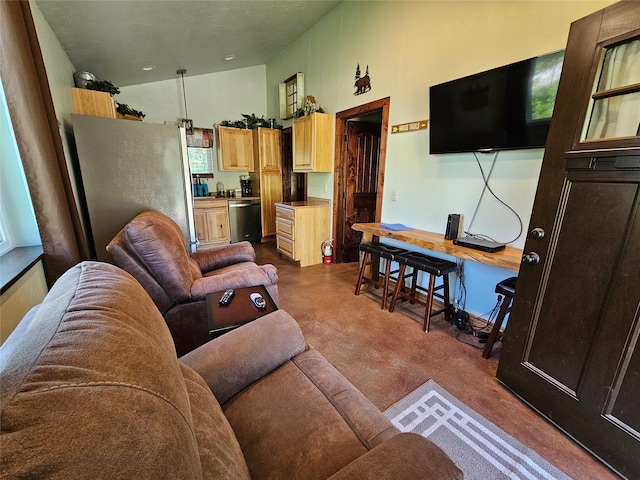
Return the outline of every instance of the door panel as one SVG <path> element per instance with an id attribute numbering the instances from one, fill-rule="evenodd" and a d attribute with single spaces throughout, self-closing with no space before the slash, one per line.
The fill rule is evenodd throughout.
<path id="1" fill-rule="evenodd" d="M 540 254 L 540 263 L 522 265 L 518 278 L 514 303 L 505 335 L 497 376 L 500 381 L 548 419 L 557 425 L 623 477 L 640 478 L 640 349 L 636 349 L 640 335 L 640 136 L 582 140 L 592 103 L 592 91 L 601 96 L 601 64 L 607 50 L 640 37 L 640 17 L 633 2 L 620 2 L 572 24 L 560 84 L 529 228 L 545 230 L 544 237 L 529 235 L 523 250 Z M 626 93 L 609 91 L 616 102 L 624 102 Z M 629 91 L 639 87 L 632 81 Z"/>
<path id="2" fill-rule="evenodd" d="M 380 124 L 349 121 L 347 128 L 348 142 L 345 184 L 345 225 L 342 243 L 344 245 L 343 262 L 358 262 L 358 247 L 362 234 L 351 229 L 351 225 L 355 223 L 375 222 L 380 145 Z"/>

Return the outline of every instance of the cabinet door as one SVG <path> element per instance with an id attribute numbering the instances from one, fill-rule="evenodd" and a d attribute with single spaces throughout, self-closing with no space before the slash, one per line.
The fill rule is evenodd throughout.
<path id="1" fill-rule="evenodd" d="M 194 221 L 196 237 L 200 246 L 209 243 L 210 243 L 210 236 L 208 227 L 207 214 L 207 209 L 194 209 Z"/>
<path id="2" fill-rule="evenodd" d="M 637 130 L 640 119 L 640 72 L 632 66 L 640 50 L 640 19 L 635 2 L 620 2 L 572 24 L 533 210 L 513 307 L 506 331 L 497 375 L 501 382 L 625 478 L 640 478 L 640 442 L 640 410 L 637 403 L 640 386 L 640 320 L 640 136 Z"/>
<path id="3" fill-rule="evenodd" d="M 262 128 L 258 128 L 258 145 L 254 145 L 254 148 L 257 149 L 259 156 L 259 166 L 262 171 L 281 171 L 281 131 L 276 129 Z"/>
<path id="4" fill-rule="evenodd" d="M 313 163 L 313 117 L 310 115 L 293 120 L 293 171 L 313 171 L 314 164 Z"/>
<path id="5" fill-rule="evenodd" d="M 209 223 L 209 230 L 211 241 L 216 242 L 224 242 L 230 240 L 229 221 L 228 210 L 223 207 L 219 207 L 210 210 L 207 214 L 207 218 Z"/>
<path id="6" fill-rule="evenodd" d="M 263 171 L 261 178 L 261 191 L 262 219 L 262 233 L 263 237 L 275 235 L 276 231 L 275 219 L 276 213 L 275 203 L 282 202 L 282 176 L 279 169 L 274 171 Z"/>
<path id="7" fill-rule="evenodd" d="M 230 241 L 229 223 L 228 210 L 224 207 L 213 207 L 215 208 L 194 209 L 194 220 L 196 233 L 199 243 L 199 248 L 205 248 L 214 244 L 224 243 Z"/>
<path id="8" fill-rule="evenodd" d="M 225 171 L 241 171 L 248 172 L 253 171 L 253 135 L 251 130 L 240 129 L 229 127 L 225 127 L 217 126 L 218 138 L 218 165 L 220 170 Z"/>

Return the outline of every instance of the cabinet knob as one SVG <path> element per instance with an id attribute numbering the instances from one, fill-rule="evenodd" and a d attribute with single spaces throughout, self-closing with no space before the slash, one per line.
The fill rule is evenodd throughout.
<path id="1" fill-rule="evenodd" d="M 525 254 L 522 256 L 522 261 L 524 264 L 533 265 L 538 264 L 540 260 L 540 257 L 538 253 L 534 252 L 530 252 Z"/>

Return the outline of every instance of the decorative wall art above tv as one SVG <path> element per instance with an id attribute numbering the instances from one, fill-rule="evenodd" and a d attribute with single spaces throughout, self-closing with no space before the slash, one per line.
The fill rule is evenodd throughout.
<path id="1" fill-rule="evenodd" d="M 430 153 L 435 154 L 540 148 L 544 148 L 554 105 L 564 56 L 564 50 L 562 50 L 504 66 L 430 87 Z"/>

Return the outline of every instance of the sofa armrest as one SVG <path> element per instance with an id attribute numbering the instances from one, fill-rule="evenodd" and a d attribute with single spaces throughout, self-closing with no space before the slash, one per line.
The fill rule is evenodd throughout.
<path id="1" fill-rule="evenodd" d="M 306 349 L 304 337 L 296 321 L 283 310 L 278 310 L 221 336 L 203 345 L 181 357 L 180 361 L 195 370 L 206 382 L 219 402 L 223 404 L 243 389 L 261 378 Z"/>
<path id="2" fill-rule="evenodd" d="M 195 260 L 203 273 L 230 265 L 243 262 L 255 262 L 255 250 L 250 242 L 245 241 L 236 243 L 223 245 L 203 250 L 199 250 L 191 254 L 191 258 Z"/>
<path id="3" fill-rule="evenodd" d="M 458 479 L 463 479 L 463 474 L 448 456 L 436 445 L 422 436 L 412 433 L 402 433 L 393 437 L 364 454 L 331 476 L 329 480 L 348 480 L 356 478 L 360 480 L 375 479 L 435 479 L 439 480 Z"/>

